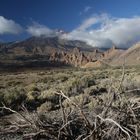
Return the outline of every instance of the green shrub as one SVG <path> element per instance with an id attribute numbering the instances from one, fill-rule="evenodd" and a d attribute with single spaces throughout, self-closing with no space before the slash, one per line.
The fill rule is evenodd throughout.
<path id="1" fill-rule="evenodd" d="M 27 100 L 37 100 L 41 93 L 37 91 L 31 91 L 27 93 Z"/>
<path id="2" fill-rule="evenodd" d="M 87 106 L 88 106 L 89 111 L 90 110 L 94 110 L 94 109 L 97 105 L 98 104 L 96 99 L 91 97 L 90 100 L 90 101 Z"/>
<path id="3" fill-rule="evenodd" d="M 103 87 L 101 87 L 98 85 L 96 86 L 92 86 L 88 88 L 87 87 L 84 91 L 84 93 L 90 95 L 91 96 L 96 95 L 100 95 L 102 93 L 107 92 L 107 89 Z"/>
<path id="4" fill-rule="evenodd" d="M 39 107 L 37 109 L 38 113 L 41 114 L 46 112 L 49 111 L 53 110 L 55 108 L 55 104 L 51 103 L 53 102 L 48 101 L 44 103 Z"/>
<path id="5" fill-rule="evenodd" d="M 4 101 L 4 94 L 1 90 L 0 95 L 0 103 Z"/>
<path id="6" fill-rule="evenodd" d="M 40 90 L 40 88 L 39 90 L 36 84 L 36 83 L 33 83 L 27 86 L 26 87 L 27 92 L 34 91 L 35 91 L 39 92 Z"/>
<path id="7" fill-rule="evenodd" d="M 13 80 L 12 81 L 8 81 L 6 85 L 9 86 L 16 86 L 22 84 L 22 82 Z"/>
<path id="8" fill-rule="evenodd" d="M 100 92 L 99 91 L 98 86 L 92 86 L 90 87 L 85 89 L 84 92 L 86 94 L 91 95 L 89 96 L 96 95 Z"/>
<path id="9" fill-rule="evenodd" d="M 51 102 L 55 104 L 58 104 L 59 102 L 59 96 L 54 93 L 57 91 L 55 88 L 52 88 L 41 92 L 41 96 L 40 94 L 39 99 L 43 99 L 42 100 L 44 99 Z"/>
<path id="10" fill-rule="evenodd" d="M 9 106 L 10 105 L 14 106 L 19 105 L 24 101 L 25 101 L 26 97 L 26 93 L 24 89 L 22 88 L 13 88 L 6 90 L 3 95 L 3 99 L 4 103 L 8 105 Z"/>
<path id="11" fill-rule="evenodd" d="M 88 76 L 85 76 L 81 78 L 74 77 L 69 79 L 68 81 L 63 84 L 62 84 L 61 88 L 64 93 L 68 96 L 73 96 L 84 93 L 84 89 L 93 85 L 95 85 L 95 82 L 93 78 Z"/>

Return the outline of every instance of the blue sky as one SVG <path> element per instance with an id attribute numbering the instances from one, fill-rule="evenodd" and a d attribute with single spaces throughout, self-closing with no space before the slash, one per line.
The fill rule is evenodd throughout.
<path id="1" fill-rule="evenodd" d="M 102 25 L 107 22 L 104 20 L 105 16 L 108 20 L 112 19 L 110 20 L 109 25 L 112 21 L 116 23 L 119 21 L 121 23 L 115 26 L 121 26 L 119 25 L 125 22 L 119 20 L 124 18 L 125 20 L 129 19 L 133 19 L 133 22 L 139 23 L 140 10 L 139 5 L 140 7 L 140 0 L 0 0 L 0 41 L 8 41 L 21 40 L 30 36 L 35 35 L 41 35 L 42 31 L 47 34 L 52 33 L 52 30 L 57 29 L 62 29 L 71 33 L 67 38 L 74 38 L 76 34 L 81 39 L 87 37 L 86 41 L 90 43 L 89 39 L 90 40 L 95 40 L 95 34 L 93 35 L 94 31 L 97 32 L 96 28 L 99 26 L 102 31 Z M 81 30 L 80 26 L 90 19 L 92 20 L 90 25 L 83 29 L 86 31 L 78 32 L 74 32 L 80 29 Z M 106 40 L 101 39 L 104 43 L 109 44 L 109 42 L 116 43 L 112 38 L 107 38 Z M 132 40 L 133 37 L 130 37 L 130 40 L 127 39 L 127 43 L 130 42 L 136 41 L 139 39 L 138 35 Z M 96 25 L 92 19 L 96 17 L 98 20 Z M 9 21 L 13 21 L 12 26 L 10 25 Z M 92 34 L 92 36 L 87 35 L 87 32 Z M 130 25 L 131 20 L 129 23 L 127 21 L 127 25 Z M 134 19 L 135 15 L 139 18 Z M 12 31 L 11 29 L 14 25 L 14 29 Z M 112 26 L 110 30 L 115 29 Z M 84 34 L 84 37 L 81 37 L 81 34 Z M 97 33 L 97 37 L 101 37 Z M 8 24 L 2 25 L 6 22 Z M 109 28 L 108 25 L 104 27 Z M 118 18 L 115 21 L 114 18 Z M 93 43 L 95 45 L 99 43 Z M 7 29 L 6 25 L 9 27 Z M 16 28 L 18 28 L 17 30 L 16 32 Z M 35 33 L 32 31 L 36 31 Z"/>

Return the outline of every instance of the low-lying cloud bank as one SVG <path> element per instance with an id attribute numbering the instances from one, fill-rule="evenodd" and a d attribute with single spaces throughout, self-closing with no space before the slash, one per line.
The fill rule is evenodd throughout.
<path id="1" fill-rule="evenodd" d="M 12 20 L 7 19 L 2 16 L 0 16 L 0 35 L 7 34 L 20 34 L 18 33 L 22 32 L 23 29 L 22 28 L 19 24 Z"/>
<path id="2" fill-rule="evenodd" d="M 26 31 L 30 34 L 34 36 L 37 36 L 38 37 L 42 35 L 51 36 L 51 35 L 53 32 L 53 31 L 44 25 L 40 25 L 39 23 L 33 23 L 33 25 L 29 26 L 28 27 Z"/>
<path id="3" fill-rule="evenodd" d="M 22 31 L 27 32 L 31 35 L 33 36 L 37 36 L 38 37 L 43 35 L 47 37 L 51 37 L 58 36 L 64 39 L 73 40 L 82 40 L 95 47 L 111 47 L 113 43 L 120 47 L 128 47 L 132 44 L 138 41 L 140 41 L 140 16 L 136 16 L 131 18 L 116 18 L 112 17 L 107 14 L 102 14 L 100 15 L 94 15 L 83 21 L 79 27 L 68 33 L 64 33 L 63 31 L 57 30 L 53 30 L 44 25 L 42 25 L 38 23 L 33 23 L 32 25 L 28 26 L 26 30 L 23 30 L 23 29 L 19 24 L 12 20 L 7 19 L 1 16 L 0 17 L 0 35 L 7 34 L 18 34 L 22 32 Z"/>
<path id="4" fill-rule="evenodd" d="M 99 16 L 93 16 L 87 19 L 77 28 L 68 34 L 64 36 L 64 38 L 72 40 L 74 39 L 86 41 L 89 44 L 93 46 L 102 47 L 109 47 L 113 45 L 111 44 L 115 44 L 119 46 L 120 47 L 128 47 L 132 44 L 138 41 L 140 41 L 140 17 L 124 18 L 113 18 L 106 14 L 103 14 Z"/>
<path id="5" fill-rule="evenodd" d="M 34 36 L 39 36 L 44 35 L 48 37 L 57 36 L 58 36 L 64 39 L 73 40 L 80 40 L 84 41 L 93 46 L 100 47 L 111 47 L 113 43 L 120 47 L 128 47 L 132 44 L 138 41 L 140 41 L 140 18 L 139 16 L 130 18 L 114 18 L 110 16 L 107 14 L 103 14 L 101 15 L 92 16 L 84 21 L 83 21 L 81 25 L 69 33 L 65 34 L 61 34 L 61 33 L 54 30 L 52 30 L 47 27 L 43 25 L 38 24 L 30 26 L 29 26 L 27 30 L 28 32 L 29 33 Z"/>
<path id="6" fill-rule="evenodd" d="M 57 30 L 52 30 L 46 26 L 44 25 L 42 25 L 36 22 L 34 22 L 30 27 L 29 25 L 26 31 L 33 36 L 40 37 L 40 36 L 51 37 L 60 36 L 61 34 L 62 33 Z"/>

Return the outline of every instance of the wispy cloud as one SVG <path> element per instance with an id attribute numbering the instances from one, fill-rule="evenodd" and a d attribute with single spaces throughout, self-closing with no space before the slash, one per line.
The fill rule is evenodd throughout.
<path id="1" fill-rule="evenodd" d="M 80 12 L 80 15 L 84 14 L 90 11 L 92 8 L 91 6 L 86 6 L 83 11 Z"/>
<path id="2" fill-rule="evenodd" d="M 84 10 L 85 13 L 92 9 L 92 7 L 90 6 L 86 6 Z"/>
<path id="3" fill-rule="evenodd" d="M 65 36 L 65 38 L 72 40 L 81 40 L 85 41 L 89 44 L 95 46 L 103 47 L 105 46 L 107 47 L 113 45 L 111 44 L 116 44 L 116 45 L 125 47 L 129 47 L 130 44 L 140 40 L 140 18 L 139 16 L 130 18 L 116 18 L 112 17 L 107 14 L 102 14 L 100 15 L 92 16 L 84 21 L 83 21 L 81 25 Z"/>
<path id="4" fill-rule="evenodd" d="M 10 19 L 7 19 L 2 16 L 0 16 L 0 33 L 1 35 L 6 34 L 20 34 L 18 33 L 22 32 L 23 29 L 22 28 L 19 24 L 14 21 Z"/>

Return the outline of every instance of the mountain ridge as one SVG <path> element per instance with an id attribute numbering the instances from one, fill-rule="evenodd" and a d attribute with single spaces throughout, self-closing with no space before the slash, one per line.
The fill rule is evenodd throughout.
<path id="1" fill-rule="evenodd" d="M 86 44 L 85 42 L 81 41 L 76 41 L 78 40 L 72 41 L 64 40 L 57 37 L 51 37 L 47 38 L 42 36 L 43 37 L 32 37 L 20 42 L 13 43 L 8 45 L 7 44 L 1 45 L 0 50 L 0 58 L 1 58 L 0 62 L 3 63 L 8 64 L 14 62 L 17 64 L 22 62 L 25 63 L 25 61 L 30 63 L 34 61 L 48 61 L 51 67 L 51 62 L 54 63 L 59 63 L 59 62 L 67 65 L 76 66 L 76 67 L 79 66 L 83 65 L 90 61 L 94 61 L 101 55 L 97 55 L 101 53 L 102 52 L 97 51 L 98 49 L 99 48 L 94 48 Z"/>
<path id="2" fill-rule="evenodd" d="M 33 66 L 40 66 L 38 67 L 44 66 L 48 67 L 55 66 L 59 66 L 57 67 L 63 66 L 84 67 L 96 67 L 96 66 L 100 67 L 106 65 L 110 66 L 108 65 L 116 66 L 121 65 L 121 64 L 124 59 L 124 58 L 130 62 L 125 64 L 132 65 L 129 63 L 133 63 L 136 61 L 137 66 L 140 62 L 135 56 L 139 57 L 140 47 L 140 42 L 135 45 L 134 45 L 128 49 L 127 50 L 118 48 L 117 46 L 113 45 L 113 47 L 105 51 L 100 48 L 93 47 L 89 45 L 82 41 L 76 40 L 68 40 L 62 39 L 58 37 L 48 37 L 42 36 L 40 37 L 31 37 L 25 40 L 18 42 L 4 43 L 0 44 L 0 61 L 1 67 L 5 66 L 11 66 L 13 65 L 26 67 L 27 65 L 32 67 Z"/>

